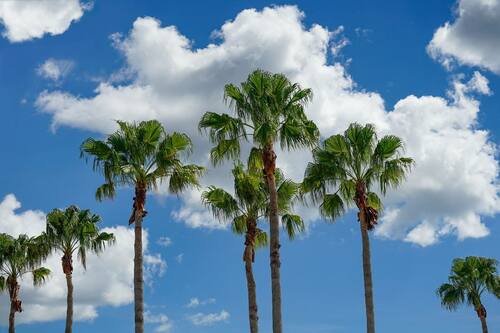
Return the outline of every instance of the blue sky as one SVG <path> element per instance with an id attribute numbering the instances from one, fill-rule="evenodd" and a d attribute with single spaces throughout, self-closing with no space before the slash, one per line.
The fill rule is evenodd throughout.
<path id="1" fill-rule="evenodd" d="M 95 259 L 85 275 L 79 265 L 75 267 L 76 313 L 76 332 L 133 332 L 133 309 L 130 295 L 132 263 L 130 233 L 125 227 L 130 211 L 132 190 L 122 188 L 114 201 L 95 202 L 94 193 L 101 180 L 79 156 L 78 146 L 87 136 L 102 137 L 113 130 L 113 119 L 141 120 L 154 117 L 160 119 L 168 129 L 182 130 L 192 135 L 197 146 L 191 159 L 206 164 L 207 141 L 195 131 L 198 118 L 205 111 L 223 111 L 221 86 L 228 82 L 240 82 L 255 66 L 283 73 L 315 91 L 315 100 L 308 110 L 325 136 L 340 132 L 351 121 L 374 122 L 382 133 L 393 132 L 407 140 L 407 152 L 418 161 L 413 174 L 399 193 L 389 193 L 380 227 L 372 237 L 372 247 L 377 328 L 381 332 L 479 332 L 479 321 L 470 307 L 451 313 L 441 308 L 434 290 L 447 279 L 452 258 L 476 254 L 499 259 L 498 192 L 498 167 L 496 147 L 499 141 L 500 65 L 496 55 L 500 52 L 500 1 L 303 1 L 291 2 L 241 1 L 94 1 L 92 5 L 60 0 L 44 1 L 20 14 L 27 1 L 0 2 L 0 16 L 4 33 L 0 41 L 0 79 L 2 162 L 0 166 L 0 231 L 34 233 L 43 228 L 43 215 L 53 208 L 76 204 L 102 215 L 104 226 L 121 235 L 114 251 Z M 242 253 L 244 240 L 226 230 L 200 207 L 196 191 L 179 198 L 160 193 L 149 196 L 146 226 L 148 233 L 147 332 L 241 332 L 247 330 L 246 290 Z M 283 312 L 285 331 L 295 333 L 363 332 L 364 326 L 360 233 L 352 212 L 334 224 L 324 222 L 313 207 L 297 207 L 308 221 L 308 234 L 292 242 L 283 240 L 282 257 Z M 63 328 L 65 290 L 57 258 L 50 259 L 55 271 L 51 282 L 36 292 L 24 280 L 22 294 L 26 311 L 18 316 L 21 332 L 52 332 Z M 261 332 L 271 332 L 268 251 L 260 250 L 255 263 Z M 279 164 L 294 178 L 299 178 L 309 157 L 306 152 L 279 155 Z M 500 330 L 500 303 L 491 297 L 484 299 L 491 331 Z M 208 173 L 203 183 L 227 186 L 227 166 Z M 0 314 L 5 317 L 6 294 L 2 295 Z M 158 244 L 162 236 L 171 239 L 169 246 Z M 187 306 L 194 297 L 200 302 L 197 306 Z"/>

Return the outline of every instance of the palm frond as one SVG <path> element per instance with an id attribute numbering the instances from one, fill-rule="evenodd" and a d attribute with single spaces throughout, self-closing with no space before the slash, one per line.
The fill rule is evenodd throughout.
<path id="1" fill-rule="evenodd" d="M 33 282 L 34 286 L 39 286 L 43 284 L 49 276 L 51 272 L 48 268 L 42 267 L 41 267 L 32 271 L 33 278 Z"/>
<path id="2" fill-rule="evenodd" d="M 329 218 L 334 221 L 345 213 L 345 206 L 343 201 L 341 197 L 336 193 L 334 194 L 326 194 L 323 196 L 323 200 L 320 206 L 320 212 L 322 216 Z"/>
<path id="3" fill-rule="evenodd" d="M 284 214 L 282 217 L 282 224 L 287 233 L 288 237 L 293 240 L 295 237 L 297 233 L 302 233 L 305 229 L 304 221 L 302 219 L 299 215 L 291 214 Z"/>
<path id="4" fill-rule="evenodd" d="M 213 186 L 210 186 L 207 190 L 202 193 L 202 201 L 204 205 L 208 207 L 214 216 L 219 219 L 232 219 L 239 213 L 239 209 L 237 201 L 233 197 L 233 196 L 224 190 Z"/>

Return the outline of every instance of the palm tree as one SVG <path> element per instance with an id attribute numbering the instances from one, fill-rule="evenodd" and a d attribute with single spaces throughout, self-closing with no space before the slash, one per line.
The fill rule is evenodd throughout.
<path id="1" fill-rule="evenodd" d="M 368 231 L 374 228 L 378 219 L 378 213 L 382 206 L 381 201 L 376 193 L 371 191 L 377 183 L 382 194 L 385 194 L 388 187 L 396 187 L 401 184 L 414 162 L 411 158 L 400 156 L 403 149 L 403 143 L 401 139 L 392 135 L 388 135 L 378 140 L 374 126 L 370 125 L 363 126 L 354 123 L 342 134 L 332 136 L 325 140 L 319 148 L 313 150 L 313 162 L 308 165 L 303 183 L 303 190 L 310 193 L 314 202 L 320 202 L 320 211 L 323 216 L 334 220 L 344 214 L 348 207 L 355 205 L 357 206 L 362 238 L 362 252 L 367 323 L 367 333 L 375 333 L 375 326 L 370 249 Z"/>
<path id="2" fill-rule="evenodd" d="M 208 130 L 210 139 L 215 145 L 211 152 L 211 159 L 215 165 L 225 159 L 235 159 L 239 157 L 241 140 L 247 140 L 251 138 L 254 146 L 250 152 L 249 164 L 262 169 L 266 181 L 270 192 L 269 210 L 270 230 L 270 256 L 272 292 L 273 333 L 282 333 L 280 270 L 280 256 L 278 198 L 275 175 L 276 164 L 275 143 L 279 142 L 282 149 L 292 149 L 315 146 L 319 139 L 319 132 L 315 124 L 306 117 L 303 107 L 312 99 L 312 91 L 308 89 L 303 89 L 296 83 L 292 84 L 284 74 L 274 74 L 260 70 L 256 70 L 249 75 L 246 81 L 241 83 L 239 87 L 232 84 L 227 84 L 224 89 L 224 98 L 229 107 L 233 109 L 235 117 L 229 115 L 210 112 L 205 113 L 199 123 L 199 128 Z"/>
<path id="3" fill-rule="evenodd" d="M 99 170 L 104 174 L 105 183 L 96 190 L 96 199 L 114 198 L 116 186 L 133 186 L 135 190 L 132 213 L 129 219 L 129 225 L 135 223 L 134 262 L 134 292 L 135 314 L 135 333 L 144 333 L 144 297 L 142 223 L 143 217 L 147 214 L 145 207 L 147 191 L 156 189 L 163 180 L 168 179 L 168 188 L 171 193 L 179 193 L 191 186 L 198 186 L 198 179 L 203 171 L 202 167 L 192 164 L 183 164 L 180 158 L 182 153 L 190 152 L 192 145 L 190 138 L 185 134 L 174 132 L 168 135 L 159 121 L 153 120 L 136 123 L 118 122 L 119 129 L 104 141 L 89 138 L 83 142 L 81 148 L 82 156 L 92 157 L 94 170 Z"/>
<path id="4" fill-rule="evenodd" d="M 464 259 L 460 258 L 454 259 L 453 262 L 450 276 L 448 278 L 449 282 L 441 285 L 437 290 L 437 294 L 441 299 L 442 306 L 449 310 L 455 310 L 463 303 L 473 306 L 481 323 L 483 333 L 487 333 L 488 331 L 486 320 L 487 314 L 486 309 L 482 303 L 481 296 L 486 292 L 492 293 L 495 297 L 500 299 L 500 277 L 497 273 L 497 261 L 493 259 L 481 257 L 469 256 Z"/>
<path id="5" fill-rule="evenodd" d="M 16 238 L 2 232 L 0 236 L 0 288 L 8 290 L 10 301 L 9 328 L 9 333 L 15 333 L 15 316 L 16 312 L 22 312 L 22 303 L 20 299 L 20 286 L 19 281 L 25 274 L 32 273 L 33 285 L 38 286 L 45 282 L 50 273 L 50 270 L 41 266 L 43 262 L 49 254 L 49 248 L 46 246 L 41 237 L 29 237 L 26 235 L 21 235 Z"/>
<path id="6" fill-rule="evenodd" d="M 81 210 L 75 206 L 71 206 L 63 210 L 55 209 L 47 215 L 47 224 L 44 236 L 47 242 L 53 250 L 61 251 L 63 255 L 61 259 L 63 272 L 66 276 L 67 288 L 67 305 L 66 324 L 65 333 L 72 333 L 73 309 L 73 284 L 72 280 L 73 264 L 73 254 L 77 253 L 78 258 L 85 270 L 86 269 L 87 255 L 87 251 L 98 253 L 102 252 L 107 244 L 113 243 L 115 239 L 113 234 L 104 232 L 100 232 L 97 225 L 100 221 L 100 216 L 90 213 L 90 210 Z"/>
<path id="7" fill-rule="evenodd" d="M 258 333 L 258 312 L 256 294 L 256 285 L 253 273 L 253 265 L 256 248 L 267 245 L 267 234 L 257 226 L 258 221 L 269 215 L 269 189 L 260 172 L 245 170 L 242 164 L 238 161 L 232 171 L 234 182 L 234 196 L 222 189 L 212 186 L 202 193 L 202 201 L 212 212 L 217 219 L 232 221 L 232 230 L 238 234 L 245 234 L 245 248 L 243 254 L 243 260 L 245 264 L 247 283 L 250 333 Z M 298 193 L 299 185 L 285 178 L 278 168 L 275 173 L 278 197 L 278 211 L 282 218 L 282 223 L 291 239 L 293 239 L 296 233 L 303 231 L 304 225 L 301 217 L 290 212 L 292 201 Z"/>

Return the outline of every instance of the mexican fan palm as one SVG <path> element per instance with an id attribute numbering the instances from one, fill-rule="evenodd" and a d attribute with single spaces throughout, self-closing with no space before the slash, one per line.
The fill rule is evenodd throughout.
<path id="1" fill-rule="evenodd" d="M 325 140 L 322 145 L 313 151 L 313 162 L 308 165 L 303 183 L 304 191 L 311 193 L 314 201 L 320 203 L 320 211 L 323 216 L 334 220 L 339 217 L 350 207 L 355 205 L 358 210 L 358 219 L 360 224 L 362 239 L 362 252 L 367 323 L 367 333 L 375 333 L 375 325 L 370 250 L 368 231 L 375 227 L 381 207 L 381 200 L 374 191 L 376 184 L 383 195 L 390 186 L 394 188 L 401 184 L 413 163 L 411 158 L 401 156 L 403 148 L 403 143 L 401 139 L 392 135 L 383 136 L 379 141 L 376 135 L 375 128 L 371 125 L 362 126 L 354 123 L 342 134 L 332 136 Z"/>
<path id="2" fill-rule="evenodd" d="M 237 163 L 232 171 L 234 182 L 234 196 L 220 188 L 211 187 L 201 195 L 204 203 L 212 212 L 216 218 L 232 221 L 232 229 L 236 234 L 245 234 L 245 248 L 243 254 L 243 260 L 245 264 L 247 282 L 249 315 L 250 333 L 258 333 L 258 312 L 256 294 L 256 285 L 253 273 L 253 265 L 256 248 L 267 245 L 267 235 L 262 229 L 258 228 L 258 222 L 263 218 L 268 217 L 269 209 L 269 190 L 260 170 L 252 171 L 244 170 L 242 163 Z M 285 178 L 277 169 L 275 173 L 278 197 L 278 212 L 282 219 L 282 223 L 291 239 L 296 233 L 303 230 L 303 222 L 301 218 L 291 212 L 292 201 L 297 195 L 299 185 Z"/>
<path id="3" fill-rule="evenodd" d="M 272 300 L 273 333 L 282 333 L 281 304 L 280 263 L 278 196 L 275 175 L 276 163 L 275 144 L 279 143 L 283 149 L 291 149 L 316 146 L 319 136 L 319 132 L 315 124 L 306 117 L 303 107 L 312 99 L 312 91 L 308 89 L 303 89 L 296 83 L 291 83 L 283 74 L 274 74 L 260 70 L 256 70 L 249 75 L 246 81 L 237 86 L 230 84 L 226 85 L 224 90 L 225 100 L 234 112 L 234 116 L 209 112 L 205 113 L 199 123 L 199 128 L 208 130 L 210 139 L 215 145 L 211 152 L 212 161 L 216 164 L 225 159 L 236 159 L 240 154 L 240 146 L 242 141 L 250 140 L 254 146 L 250 154 L 249 162 L 262 169 L 270 194 L 269 211 L 270 229 L 270 253 Z"/>
<path id="4" fill-rule="evenodd" d="M 29 237 L 25 235 L 20 235 L 18 239 L 6 234 L 0 234 L 0 285 L 8 290 L 10 301 L 9 326 L 9 333 L 15 333 L 15 316 L 16 312 L 22 312 L 22 303 L 20 299 L 20 280 L 27 274 L 31 274 L 35 286 L 41 285 L 50 274 L 50 270 L 41 266 L 49 253 L 49 249 L 41 237 Z"/>
<path id="5" fill-rule="evenodd" d="M 484 293 L 488 292 L 500 299 L 500 277 L 497 273 L 497 261 L 494 259 L 470 256 L 464 259 L 460 258 L 454 260 L 452 266 L 451 273 L 448 279 L 449 281 L 438 288 L 437 293 L 441 300 L 442 306 L 449 310 L 454 310 L 464 303 L 474 308 L 481 323 L 483 333 L 487 333 L 488 331 L 486 320 L 487 312 L 482 302 L 481 297 Z"/>
<path id="6" fill-rule="evenodd" d="M 100 216 L 91 213 L 89 210 L 81 210 L 75 206 L 71 206 L 63 210 L 55 209 L 47 215 L 47 220 L 46 231 L 44 235 L 47 243 L 52 249 L 62 253 L 62 270 L 66 277 L 67 287 L 67 305 L 66 324 L 65 333 L 72 333 L 73 309 L 73 283 L 72 279 L 73 265 L 73 254 L 76 254 L 84 269 L 86 269 L 87 255 L 88 251 L 95 253 L 99 253 L 103 251 L 106 245 L 114 242 L 114 235 L 109 233 L 100 232 L 97 225 L 100 221 Z"/>
<path id="7" fill-rule="evenodd" d="M 203 171 L 202 167 L 192 164 L 184 164 L 181 160 L 181 155 L 190 151 L 192 146 L 190 138 L 185 134 L 175 132 L 167 134 L 160 122 L 153 120 L 136 123 L 118 122 L 119 129 L 114 133 L 108 136 L 105 141 L 97 140 L 90 138 L 83 142 L 81 148 L 82 155 L 93 158 L 93 165 L 95 170 L 101 171 L 104 176 L 105 183 L 96 190 L 96 198 L 100 200 L 107 197 L 114 198 L 116 186 L 132 186 L 135 190 L 135 194 L 129 224 L 135 224 L 134 259 L 134 291 L 135 313 L 135 333 L 144 333 L 144 295 L 142 227 L 143 217 L 147 214 L 145 207 L 147 191 L 156 189 L 162 181 L 168 180 L 168 188 L 171 193 L 179 193 L 191 186 L 197 186 L 199 177 Z"/>

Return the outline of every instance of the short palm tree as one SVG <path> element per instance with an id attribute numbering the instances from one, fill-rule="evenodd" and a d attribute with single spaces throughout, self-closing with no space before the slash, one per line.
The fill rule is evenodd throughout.
<path id="1" fill-rule="evenodd" d="M 375 333 L 375 325 L 370 250 L 368 231 L 374 228 L 378 219 L 378 212 L 382 208 L 381 201 L 377 194 L 373 191 L 376 184 L 384 195 L 388 187 L 396 187 L 401 184 L 414 162 L 411 158 L 401 156 L 403 148 L 403 143 L 401 139 L 392 135 L 387 135 L 378 140 L 374 126 L 370 125 L 363 126 L 354 123 L 342 134 L 332 136 L 325 140 L 319 148 L 313 150 L 313 162 L 308 165 L 303 182 L 303 190 L 311 194 L 313 201 L 320 203 L 320 211 L 323 216 L 334 220 L 344 214 L 346 209 L 354 205 L 357 206 L 362 238 L 363 265 L 367 324 L 367 333 Z"/>
<path id="2" fill-rule="evenodd" d="M 135 223 L 134 262 L 134 292 L 135 314 L 135 333 L 144 333 L 144 295 L 142 225 L 143 217 L 147 214 L 145 207 L 147 191 L 156 189 L 162 181 L 168 179 L 168 188 L 171 193 L 179 193 L 191 186 L 198 186 L 198 179 L 203 171 L 202 167 L 192 164 L 184 164 L 181 160 L 181 154 L 190 152 L 192 145 L 190 138 L 185 134 L 174 132 L 168 135 L 159 121 L 153 120 L 136 123 L 118 122 L 119 129 L 104 141 L 89 138 L 82 143 L 81 149 L 82 155 L 93 158 L 94 169 L 103 172 L 105 183 L 96 190 L 96 197 L 99 201 L 105 198 L 114 198 L 116 186 L 131 186 L 135 188 L 132 213 L 129 220 L 129 224 Z"/>
<path id="3" fill-rule="evenodd" d="M 43 262 L 49 254 L 49 249 L 43 241 L 42 237 L 29 237 L 25 235 L 21 235 L 16 238 L 4 233 L 0 235 L 0 287 L 8 290 L 10 301 L 9 328 L 9 333 L 15 333 L 15 316 L 16 312 L 22 312 L 22 303 L 20 299 L 20 286 L 19 281 L 27 274 L 32 274 L 33 283 L 36 287 L 42 284 L 50 274 L 50 270 L 41 266 Z"/>
<path id="4" fill-rule="evenodd" d="M 73 254 L 76 253 L 79 260 L 86 270 L 87 252 L 99 253 L 103 251 L 106 245 L 114 242 L 114 237 L 112 233 L 100 232 L 97 225 L 100 221 L 100 216 L 91 213 L 89 210 L 81 210 L 75 206 L 71 206 L 63 210 L 55 209 L 47 215 L 47 220 L 46 231 L 44 234 L 46 241 L 53 250 L 60 251 L 63 255 L 61 259 L 63 272 L 66 276 L 67 288 L 67 305 L 66 324 L 65 333 L 72 333 L 73 311 L 73 284 L 72 280 L 73 264 Z"/>
<path id="5" fill-rule="evenodd" d="M 251 139 L 254 146 L 250 153 L 249 162 L 261 168 L 270 191 L 269 213 L 270 227 L 270 257 L 271 273 L 273 333 L 282 333 L 279 229 L 278 198 L 275 175 L 276 163 L 275 145 L 278 141 L 283 149 L 292 149 L 315 146 L 319 139 L 319 132 L 315 124 L 306 117 L 303 107 L 312 99 L 312 90 L 301 88 L 299 84 L 290 82 L 287 77 L 281 74 L 274 74 L 260 70 L 256 70 L 249 75 L 246 81 L 239 86 L 227 84 L 224 89 L 225 100 L 234 112 L 234 117 L 227 114 L 219 114 L 211 112 L 205 113 L 199 123 L 199 128 L 208 130 L 210 139 L 215 145 L 211 152 L 211 158 L 215 165 L 225 159 L 235 159 L 239 157 L 241 141 Z"/>
<path id="6" fill-rule="evenodd" d="M 469 256 L 464 259 L 460 258 L 453 260 L 451 272 L 448 283 L 444 283 L 437 289 L 437 293 L 441 300 L 442 306 L 449 310 L 454 310 L 464 303 L 468 305 L 473 306 L 481 323 L 483 333 L 487 333 L 488 331 L 486 319 L 487 315 L 487 311 L 482 302 L 481 297 L 486 291 L 500 299 L 500 277 L 497 273 L 497 261 L 493 259 L 481 257 Z"/>
<path id="7" fill-rule="evenodd" d="M 253 273 L 253 265 L 256 248 L 267 245 L 267 234 L 257 226 L 258 221 L 269 216 L 269 189 L 260 172 L 245 170 L 241 163 L 236 163 L 232 171 L 234 182 L 234 196 L 222 189 L 212 186 L 202 193 L 202 201 L 211 210 L 215 217 L 224 220 L 230 220 L 234 232 L 238 234 L 245 234 L 245 248 L 243 254 L 243 260 L 245 264 L 247 283 L 250 333 L 258 333 L 258 312 L 256 294 L 256 285 Z M 291 212 L 292 202 L 298 193 L 299 185 L 285 178 L 278 169 L 275 171 L 278 196 L 278 211 L 282 218 L 282 223 L 291 239 L 293 239 L 296 233 L 303 231 L 304 225 L 301 217 Z"/>

